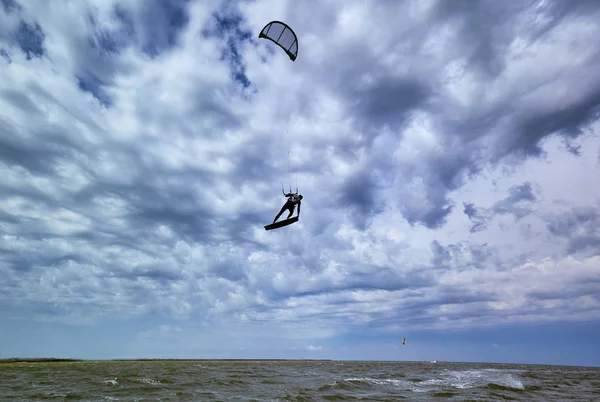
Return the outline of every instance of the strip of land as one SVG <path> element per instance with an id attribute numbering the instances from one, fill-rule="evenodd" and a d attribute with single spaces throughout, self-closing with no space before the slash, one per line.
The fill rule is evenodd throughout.
<path id="1" fill-rule="evenodd" d="M 6 358 L 4 359 L 0 359 L 0 364 L 3 363 L 10 363 L 31 362 L 69 362 L 84 361 L 80 359 L 58 358 Z"/>
<path id="2" fill-rule="evenodd" d="M 0 359 L 0 364 L 5 363 L 37 362 L 74 362 L 97 361 L 129 362 L 143 361 L 145 362 L 152 361 L 183 361 L 206 362 L 217 362 L 221 361 L 226 362 L 253 362 L 257 361 L 262 362 L 313 362 L 332 361 L 329 359 L 195 359 L 159 358 L 120 359 L 81 359 L 59 358 L 7 358 L 3 359 Z"/>

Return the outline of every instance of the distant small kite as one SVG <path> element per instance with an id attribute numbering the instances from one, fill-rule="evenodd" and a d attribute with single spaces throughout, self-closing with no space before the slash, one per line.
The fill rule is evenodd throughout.
<path id="1" fill-rule="evenodd" d="M 405 338 L 402 339 L 402 344 L 405 345 Z"/>
<path id="2" fill-rule="evenodd" d="M 292 61 L 296 60 L 298 52 L 298 42 L 295 32 L 286 24 L 279 21 L 271 21 L 262 29 L 259 35 L 259 38 L 264 38 L 273 42 L 283 49 Z"/>

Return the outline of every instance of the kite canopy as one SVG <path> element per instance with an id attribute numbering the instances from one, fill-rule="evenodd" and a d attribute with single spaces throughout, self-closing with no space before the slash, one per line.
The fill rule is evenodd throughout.
<path id="1" fill-rule="evenodd" d="M 297 38 L 293 30 L 285 23 L 278 21 L 271 21 L 262 30 L 259 35 L 259 38 L 265 38 L 275 43 L 285 51 L 292 61 L 295 61 L 298 51 L 298 43 Z"/>

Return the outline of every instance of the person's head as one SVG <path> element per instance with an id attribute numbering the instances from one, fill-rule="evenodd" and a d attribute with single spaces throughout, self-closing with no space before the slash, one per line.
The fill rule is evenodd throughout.
<path id="1" fill-rule="evenodd" d="M 298 195 L 298 197 L 301 201 L 303 198 L 303 196 L 302 195 Z"/>

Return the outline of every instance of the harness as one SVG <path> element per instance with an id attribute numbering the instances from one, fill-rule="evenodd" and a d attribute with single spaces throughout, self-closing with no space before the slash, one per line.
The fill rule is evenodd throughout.
<path id="1" fill-rule="evenodd" d="M 295 205 L 301 202 L 298 196 L 294 194 L 288 197 L 288 202 L 290 202 L 294 204 Z"/>

